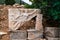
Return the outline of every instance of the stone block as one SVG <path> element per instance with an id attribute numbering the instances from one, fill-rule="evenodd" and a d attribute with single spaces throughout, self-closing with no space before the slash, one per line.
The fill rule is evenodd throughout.
<path id="1" fill-rule="evenodd" d="M 33 39 L 40 38 L 44 37 L 42 36 L 43 34 L 43 32 L 35 30 L 36 29 L 31 29 L 26 31 L 28 31 L 28 39 Z"/>
<path id="2" fill-rule="evenodd" d="M 26 39 L 10 39 L 13 40 L 28 40 Z"/>
<path id="3" fill-rule="evenodd" d="M 59 38 L 47 37 L 47 40 L 60 40 L 60 38 Z"/>
<path id="4" fill-rule="evenodd" d="M 35 29 L 41 29 L 42 25 L 42 15 L 40 15 L 40 11 L 41 13 L 40 9 L 24 9 L 12 8 L 14 9 L 10 8 L 8 10 L 8 16 L 9 20 L 8 18 L 9 22 L 9 27 L 10 31 L 16 30 L 22 27 L 23 25 L 24 24 L 29 21 L 33 18 L 36 17 L 36 25 L 34 25 L 38 28 Z M 41 17 L 40 18 L 40 16 L 41 16 Z M 40 19 L 41 19 L 41 20 L 40 21 Z M 29 25 L 29 27 L 30 27 L 30 26 Z"/>
<path id="5" fill-rule="evenodd" d="M 44 36 L 49 37 L 56 37 L 54 38 L 58 37 L 57 38 L 59 37 L 60 39 L 60 28 L 54 27 L 45 27 L 45 33 L 46 35 Z"/>
<path id="6" fill-rule="evenodd" d="M 35 39 L 28 39 L 31 40 L 45 40 L 47 39 L 37 38 Z"/>
<path id="7" fill-rule="evenodd" d="M 42 16 L 42 14 L 37 14 L 36 21 L 36 25 L 35 29 L 38 30 L 42 30 L 43 31 L 42 19 L 43 14 Z"/>
<path id="8" fill-rule="evenodd" d="M 20 40 L 27 39 L 27 32 L 24 30 L 18 30 L 16 31 L 15 31 L 10 34 L 10 39 L 12 40 L 16 40 L 14 39 L 18 40 L 22 39 Z"/>

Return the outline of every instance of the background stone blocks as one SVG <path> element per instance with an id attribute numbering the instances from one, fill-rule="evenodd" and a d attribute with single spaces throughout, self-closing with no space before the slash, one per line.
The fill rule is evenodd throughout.
<path id="1" fill-rule="evenodd" d="M 48 37 L 48 39 L 46 40 L 60 40 L 60 38 L 58 38 Z"/>

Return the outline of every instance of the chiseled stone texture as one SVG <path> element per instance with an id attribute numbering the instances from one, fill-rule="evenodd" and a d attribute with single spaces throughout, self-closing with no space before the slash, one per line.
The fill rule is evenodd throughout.
<path id="1" fill-rule="evenodd" d="M 28 40 L 26 39 L 11 39 L 14 40 Z"/>
<path id="2" fill-rule="evenodd" d="M 42 19 L 43 14 L 42 16 L 42 14 L 37 14 L 36 20 L 36 24 L 35 29 L 38 30 L 42 30 L 43 31 Z"/>
<path id="3" fill-rule="evenodd" d="M 42 38 L 43 36 L 42 37 L 43 33 L 43 32 L 35 30 L 36 29 L 31 29 L 26 31 L 28 31 L 28 39 L 33 39 Z"/>
<path id="4" fill-rule="evenodd" d="M 12 30 L 16 30 L 21 27 L 23 26 L 23 24 L 27 22 L 28 21 L 29 21 L 36 16 L 38 16 L 37 17 L 36 21 L 37 19 L 36 23 L 37 21 L 36 25 L 38 29 L 39 26 L 39 29 L 41 29 L 40 26 L 41 26 L 42 27 L 41 23 L 42 23 L 40 19 L 41 19 L 42 15 L 41 18 L 39 14 L 40 14 L 40 9 L 22 9 L 14 8 L 10 8 L 9 10 L 8 8 L 8 12 L 9 22 L 9 28 L 12 32 Z M 38 27 L 37 25 L 39 25 Z M 37 15 L 37 14 L 38 14 L 39 15 Z M 39 17 L 40 17 L 40 18 L 39 19 Z M 39 21 L 40 21 L 40 22 L 39 23 Z"/>
<path id="5" fill-rule="evenodd" d="M 60 39 L 60 28 L 52 27 L 45 27 L 45 31 L 46 35 L 44 36 L 49 37 L 53 37 L 58 38 L 59 37 Z"/>
<path id="6" fill-rule="evenodd" d="M 47 39 L 37 38 L 35 39 L 28 39 L 31 40 L 45 40 Z"/>
<path id="7" fill-rule="evenodd" d="M 60 40 L 60 38 L 59 38 L 47 37 L 47 40 Z"/>
<path id="8" fill-rule="evenodd" d="M 16 30 L 18 31 L 11 32 L 10 37 L 11 40 L 15 40 L 14 39 L 18 40 L 22 39 L 21 40 L 27 39 L 27 31 L 23 30 Z"/>

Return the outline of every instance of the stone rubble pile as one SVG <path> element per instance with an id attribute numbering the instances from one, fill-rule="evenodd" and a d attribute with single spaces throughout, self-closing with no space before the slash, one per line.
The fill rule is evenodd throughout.
<path id="1" fill-rule="evenodd" d="M 22 9 L 18 7 L 18 11 L 16 9 L 15 5 L 13 8 L 12 6 L 5 6 L 3 7 L 1 6 L 0 8 L 2 9 L 0 9 L 0 31 L 7 32 L 7 35 L 3 35 L 1 40 L 27 40 L 28 39 L 28 40 L 41 40 L 42 37 L 42 34 L 43 34 L 43 26 L 42 26 L 42 14 L 40 14 L 40 10 L 39 9 L 26 9 L 24 8 L 24 9 L 23 8 Z M 15 25 L 20 24 L 18 26 Z M 12 16 L 12 19 L 11 19 L 11 16 Z M 9 22 L 12 22 L 12 23 L 9 23 Z M 10 8 L 11 10 L 9 11 Z M 36 10 L 35 12 L 34 10 Z M 20 23 L 22 21 L 22 23 Z M 14 24 L 14 22 L 16 23 Z M 27 11 L 24 11 L 27 10 Z M 16 10 L 16 11 L 15 10 Z M 11 15 L 10 15 L 11 14 Z M 10 19 L 9 19 L 10 18 Z M 16 19 L 17 19 L 17 20 Z M 13 21 L 12 21 L 13 20 Z M 17 23 L 16 22 L 17 22 Z M 13 24 L 13 25 L 12 24 Z"/>

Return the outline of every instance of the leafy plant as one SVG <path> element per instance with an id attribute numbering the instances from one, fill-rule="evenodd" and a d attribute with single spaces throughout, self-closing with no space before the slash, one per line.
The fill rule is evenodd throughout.
<path id="1" fill-rule="evenodd" d="M 49 6 L 46 11 L 45 16 L 47 17 L 48 21 L 51 21 L 48 23 L 52 25 L 50 26 L 56 26 L 57 27 L 58 26 L 59 28 L 60 24 L 59 26 L 60 22 L 60 1 L 58 0 L 51 0 L 53 1 L 50 0 L 48 1 L 46 2 L 48 2 L 48 6 Z"/>
<path id="2" fill-rule="evenodd" d="M 5 0 L 5 4 L 7 5 L 11 5 L 15 4 L 15 0 Z"/>

